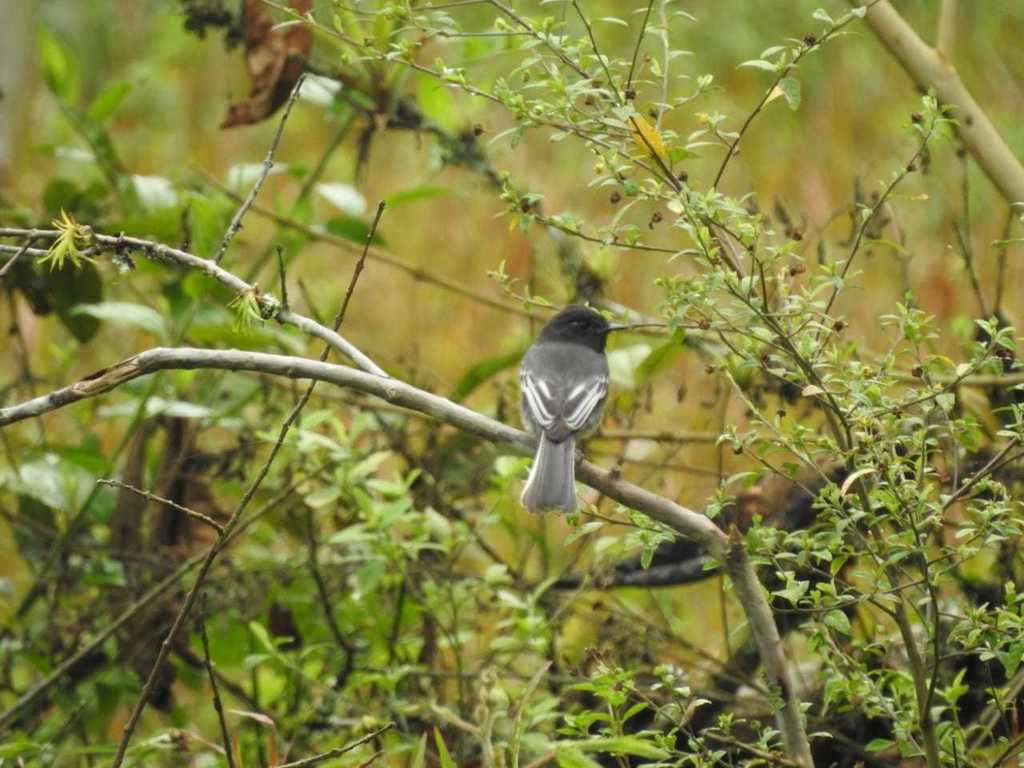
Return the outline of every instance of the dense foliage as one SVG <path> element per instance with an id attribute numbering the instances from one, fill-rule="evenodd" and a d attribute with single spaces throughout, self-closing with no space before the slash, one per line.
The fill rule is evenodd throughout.
<path id="1" fill-rule="evenodd" d="M 394 377 L 517 425 L 516 364 L 550 306 L 585 301 L 622 320 L 657 319 L 664 331 L 628 334 L 609 351 L 615 387 L 604 432 L 586 446 L 587 455 L 653 492 L 700 510 L 747 550 L 765 589 L 800 689 L 790 693 L 762 674 L 761 654 L 722 562 L 663 523 L 581 486 L 582 509 L 566 519 L 527 516 L 517 502 L 529 458 L 431 417 L 345 388 L 227 370 L 167 370 L 120 384 L 100 397 L 0 429 L 0 545 L 8 562 L 0 572 L 0 765 L 103 766 L 126 744 L 126 765 L 344 765 L 463 766 L 798 765 L 774 717 L 790 694 L 800 699 L 816 765 L 1005 765 L 1024 748 L 1016 720 L 1024 691 L 1024 591 L 1019 584 L 1024 426 L 1011 263 L 1023 211 L 1002 201 L 972 165 L 955 112 L 935 95 L 879 82 L 883 50 L 866 46 L 863 7 L 766 13 L 769 46 L 730 40 L 698 10 L 677 2 L 351 2 L 185 0 L 137 8 L 169 41 L 130 51 L 127 79 L 89 66 L 54 18 L 41 24 L 36 50 L 51 109 L 33 183 L 4 190 L 0 210 L 7 343 L 0 406 L 40 396 L 149 347 L 233 348 L 316 358 L 323 344 L 281 313 L 293 308 L 334 327 Z M 121 150 L 162 96 L 134 92 L 145 81 L 168 89 L 172 71 L 198 91 L 215 67 L 181 67 L 200 50 L 233 68 L 248 97 L 204 100 L 228 134 L 201 120 L 195 163 L 181 147 L 148 149 L 176 169 L 147 167 L 143 149 Z M 855 111 L 839 109 L 814 147 L 787 135 L 851 96 L 829 68 L 852 45 L 866 91 L 891 89 L 887 110 L 870 106 L 874 146 L 858 143 Z M 161 250 L 162 245 L 218 263 L 246 289 Z M 870 155 L 869 167 L 830 163 L 832 149 Z M 161 129 L 168 144 L 195 129 L 187 115 Z M 121 734 L 141 696 L 145 707 L 130 741 Z M 1007 9 L 1005 23 L 1020 31 L 1024 14 Z M 243 153 L 228 138 L 252 130 Z M 985 25 L 965 45 L 996 37 Z"/>

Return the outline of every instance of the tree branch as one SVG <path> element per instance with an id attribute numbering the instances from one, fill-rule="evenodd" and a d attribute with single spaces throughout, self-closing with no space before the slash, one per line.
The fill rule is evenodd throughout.
<path id="1" fill-rule="evenodd" d="M 959 0 L 941 0 L 936 39 L 936 50 L 946 61 L 951 61 L 956 38 L 956 30 L 959 13 Z"/>
<path id="2" fill-rule="evenodd" d="M 305 75 L 301 74 L 293 87 L 261 166 L 261 170 L 247 196 L 236 211 L 225 232 L 213 259 L 214 263 L 219 264 L 236 234 L 241 230 L 243 218 L 254 203 L 256 198 L 273 166 L 273 157 L 282 136 L 286 123 L 303 85 Z"/>
<path id="3" fill-rule="evenodd" d="M 103 394 L 131 380 L 164 369 L 216 369 L 257 372 L 297 379 L 323 381 L 382 398 L 388 402 L 419 412 L 490 441 L 507 445 L 523 455 L 534 452 L 534 439 L 520 431 L 432 393 L 426 392 L 397 379 L 378 376 L 348 367 L 295 357 L 248 351 L 154 348 L 126 359 L 69 386 L 15 406 L 0 409 L 0 427 L 49 412 L 78 401 Z M 694 540 L 713 558 L 723 563 L 736 588 L 737 596 L 747 616 L 760 653 L 764 671 L 785 701 L 775 715 L 789 755 L 811 767 L 810 749 L 799 708 L 795 682 L 786 660 L 769 604 L 740 539 L 732 540 L 706 516 L 641 488 L 585 460 L 578 468 L 577 478 L 603 494 L 666 525 L 678 533 Z"/>
<path id="4" fill-rule="evenodd" d="M 991 181 L 1010 203 L 1024 203 L 1024 166 L 1003 139 L 989 118 L 964 85 L 953 65 L 936 50 L 927 45 L 887 0 L 882 0 L 868 10 L 865 19 L 876 35 L 921 88 L 935 90 L 940 102 L 953 108 L 963 142 Z M 859 0 L 849 0 L 856 7 L 864 6 Z M 948 12 L 949 3 L 945 2 L 943 12 Z"/>
<path id="5" fill-rule="evenodd" d="M 189 268 L 198 270 L 222 283 L 237 293 L 252 295 L 259 304 L 261 313 L 276 320 L 280 323 L 294 326 L 308 334 L 318 338 L 339 351 L 362 369 L 380 376 L 388 376 L 385 372 L 350 342 L 333 330 L 307 317 L 287 309 L 272 294 L 261 292 L 258 285 L 248 283 L 212 261 L 164 244 L 139 238 L 121 235 L 115 236 L 93 233 L 91 239 L 93 251 L 114 252 L 139 251 L 152 260 L 175 263 Z M 49 240 L 54 241 L 62 234 L 57 230 L 0 228 L 0 238 L 21 238 Z M 29 253 L 37 253 L 36 249 L 29 249 Z"/>

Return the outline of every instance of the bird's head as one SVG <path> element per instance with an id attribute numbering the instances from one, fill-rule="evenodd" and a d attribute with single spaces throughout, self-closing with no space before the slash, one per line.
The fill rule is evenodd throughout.
<path id="1" fill-rule="evenodd" d="M 540 338 L 549 341 L 558 341 L 581 344 L 603 353 L 609 332 L 619 327 L 612 325 L 599 313 L 589 308 L 576 305 L 570 305 L 551 318 L 541 331 Z"/>

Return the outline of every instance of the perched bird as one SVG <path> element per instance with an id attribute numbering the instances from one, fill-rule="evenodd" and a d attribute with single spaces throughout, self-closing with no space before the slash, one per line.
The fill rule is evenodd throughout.
<path id="1" fill-rule="evenodd" d="M 520 369 L 522 422 L 531 433 L 540 437 L 533 465 L 521 497 L 522 506 L 534 513 L 554 508 L 570 512 L 576 509 L 575 482 L 575 445 L 577 440 L 591 433 L 599 426 L 607 397 L 609 372 L 605 351 L 607 336 L 611 331 L 626 327 L 610 325 L 601 314 L 588 308 L 572 305 L 562 310 L 543 327 L 538 338 L 525 354 Z"/>

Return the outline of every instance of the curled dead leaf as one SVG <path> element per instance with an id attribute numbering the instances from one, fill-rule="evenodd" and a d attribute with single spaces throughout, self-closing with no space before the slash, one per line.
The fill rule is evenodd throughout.
<path id="1" fill-rule="evenodd" d="M 266 5 L 260 0 L 246 0 L 244 10 L 246 63 L 251 79 L 250 95 L 247 99 L 231 104 L 221 128 L 257 123 L 267 118 L 284 104 L 305 68 L 304 58 L 311 52 L 313 38 L 311 30 L 304 24 L 298 23 L 276 28 L 266 12 Z M 300 14 L 310 10 L 312 0 L 291 0 L 290 6 Z"/>

